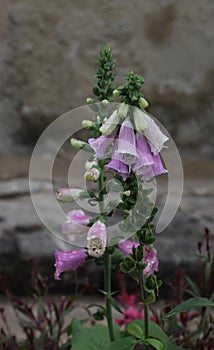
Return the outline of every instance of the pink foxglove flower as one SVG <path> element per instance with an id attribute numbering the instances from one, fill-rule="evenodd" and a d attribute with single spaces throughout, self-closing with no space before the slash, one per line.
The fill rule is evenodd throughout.
<path id="1" fill-rule="evenodd" d="M 121 241 L 118 245 L 118 247 L 121 252 L 124 256 L 128 256 L 132 253 L 132 249 L 133 247 L 138 248 L 139 244 L 139 243 L 133 241 L 127 240 L 125 241 Z"/>
<path id="2" fill-rule="evenodd" d="M 156 155 L 161 151 L 163 147 L 165 142 L 168 141 L 168 137 L 162 133 L 162 132 L 159 127 L 150 116 L 146 113 L 142 112 L 143 113 L 148 124 L 148 126 L 143 132 L 148 141 L 151 148 L 152 153 L 155 155 Z"/>
<path id="3" fill-rule="evenodd" d="M 81 250 L 62 251 L 56 250 L 55 253 L 55 264 L 56 270 L 55 275 L 55 279 L 58 280 L 60 279 L 60 274 L 65 271 L 72 270 L 74 270 L 80 266 L 85 262 L 86 256 L 85 250 L 81 249 Z"/>
<path id="4" fill-rule="evenodd" d="M 116 159 L 111 159 L 111 161 L 106 165 L 105 166 L 106 169 L 111 169 L 115 171 L 118 175 L 121 175 L 124 181 L 126 180 L 129 174 L 129 170 L 128 166 L 121 161 Z"/>
<path id="5" fill-rule="evenodd" d="M 96 221 L 90 228 L 87 235 L 87 242 L 88 254 L 92 256 L 97 258 L 103 255 L 104 251 L 105 251 L 107 239 L 106 236 L 106 228 L 105 224 L 100 221 Z"/>
<path id="6" fill-rule="evenodd" d="M 145 247 L 145 250 L 144 263 L 147 264 L 146 268 L 144 269 L 144 273 L 147 277 L 153 274 L 153 273 L 158 271 L 158 267 L 159 263 L 157 257 L 157 252 L 155 248 L 152 248 L 151 252 L 150 250 L 149 252 L 147 247 Z"/>
<path id="7" fill-rule="evenodd" d="M 163 167 L 161 159 L 159 154 L 155 155 L 157 156 L 153 156 L 154 164 L 153 164 L 150 166 L 142 167 L 141 170 L 141 175 L 142 175 L 141 179 L 144 181 L 148 181 L 152 178 L 159 175 L 166 173 L 167 173 L 167 170 Z"/>
<path id="8" fill-rule="evenodd" d="M 136 148 L 135 135 L 134 131 L 133 126 L 129 118 L 126 118 L 124 122 L 122 123 L 119 134 L 117 146 L 117 149 L 115 149 L 116 159 L 120 160 L 124 163 L 128 165 L 134 164 L 136 159 L 137 153 Z"/>
<path id="9" fill-rule="evenodd" d="M 87 226 L 89 223 L 90 219 L 93 217 L 85 215 L 84 211 L 80 210 L 73 210 L 67 213 L 67 219 L 65 222 L 62 226 L 62 230 L 63 234 L 75 234 L 82 233 L 86 232 L 87 228 Z"/>
<path id="10" fill-rule="evenodd" d="M 158 271 L 158 267 L 159 263 L 157 257 L 157 252 L 155 248 L 152 248 L 152 250 L 150 252 L 146 246 L 145 245 L 144 252 L 144 263 L 148 265 L 146 267 L 143 271 L 144 273 L 147 277 L 154 273 Z M 139 244 L 139 243 L 133 241 L 127 240 L 119 243 L 118 246 L 119 249 L 124 256 L 128 256 L 132 253 L 132 249 L 133 247 L 138 248 Z"/>
<path id="11" fill-rule="evenodd" d="M 137 152 L 138 156 L 137 156 L 135 164 L 133 170 L 136 174 L 137 175 L 143 175 L 145 167 L 150 166 L 155 163 L 154 162 L 153 156 L 150 149 L 150 148 L 146 139 L 142 134 L 138 133 L 137 132 L 136 140 Z"/>
<path id="12" fill-rule="evenodd" d="M 96 155 L 98 158 L 102 158 L 104 156 L 105 152 L 110 145 L 112 143 L 115 136 L 115 132 L 112 132 L 111 134 L 107 136 L 101 135 L 100 137 L 96 138 L 90 138 L 88 141 L 89 144 L 94 151 Z"/>

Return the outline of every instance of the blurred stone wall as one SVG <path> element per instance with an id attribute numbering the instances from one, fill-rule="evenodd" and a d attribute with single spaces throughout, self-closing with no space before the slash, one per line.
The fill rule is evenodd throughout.
<path id="1" fill-rule="evenodd" d="M 148 0 L 110 0 L 106 1 L 90 0 L 18 0 L 1 0 L 3 10 L 0 14 L 0 18 L 7 22 L 2 31 L 0 50 L 3 58 L 0 62 L 0 71 L 4 71 L 4 85 L 0 90 L 1 112 L 0 127 L 5 129 L 5 122 L 10 131 L 19 134 L 24 142 L 34 142 L 45 126 L 52 120 L 66 111 L 77 106 L 85 104 L 85 100 L 90 94 L 98 54 L 104 43 L 109 42 L 118 63 L 118 75 L 117 82 L 119 86 L 130 69 L 145 77 L 144 93 L 152 106 L 149 110 L 166 126 L 182 149 L 192 148 L 205 154 L 214 154 L 214 120 L 213 116 L 214 102 L 214 50 L 213 45 L 214 23 L 214 0 Z"/>

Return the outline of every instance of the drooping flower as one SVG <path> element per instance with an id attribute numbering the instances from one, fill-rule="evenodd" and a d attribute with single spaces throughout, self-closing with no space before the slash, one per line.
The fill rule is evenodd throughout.
<path id="1" fill-rule="evenodd" d="M 142 112 L 143 113 L 148 124 L 148 126 L 143 132 L 148 141 L 151 148 L 152 153 L 155 155 L 156 155 L 161 151 L 163 147 L 165 142 L 168 141 L 169 138 L 165 135 L 162 132 L 159 127 L 150 116 L 146 113 Z"/>
<path id="2" fill-rule="evenodd" d="M 80 210 L 71 210 L 73 211 L 69 211 L 67 215 L 67 219 L 63 225 L 62 223 L 62 233 L 65 234 L 75 234 L 82 233 L 86 232 L 86 228 L 89 223 L 89 222 L 92 217 L 87 215 L 85 215 L 84 211 Z"/>
<path id="3" fill-rule="evenodd" d="M 158 271 L 158 267 L 159 263 L 157 257 L 157 251 L 154 247 L 150 252 L 146 246 L 145 245 L 145 250 L 144 263 L 147 264 L 146 268 L 144 269 L 144 273 L 147 277 L 153 274 L 153 273 Z"/>
<path id="4" fill-rule="evenodd" d="M 98 158 L 102 158 L 104 155 L 106 150 L 110 145 L 112 143 L 115 136 L 115 132 L 113 131 L 112 133 L 107 136 L 103 135 L 102 135 L 97 138 L 90 138 L 88 141 L 89 144 L 94 151 L 96 155 Z"/>
<path id="5" fill-rule="evenodd" d="M 118 247 L 121 252 L 124 256 L 128 256 L 132 253 L 132 249 L 133 247 L 138 248 L 139 244 L 139 243 L 133 241 L 127 240 L 123 241 L 121 241 L 118 245 Z"/>
<path id="6" fill-rule="evenodd" d="M 166 173 L 167 173 L 167 170 L 163 167 L 161 159 L 159 154 L 155 155 L 157 156 L 153 156 L 154 164 L 153 164 L 150 166 L 146 166 L 141 168 L 141 173 L 142 177 L 140 178 L 144 181 L 148 181 L 152 178 L 159 175 Z"/>
<path id="7" fill-rule="evenodd" d="M 129 108 L 129 105 L 124 103 L 121 103 L 118 109 L 118 113 L 119 115 L 122 119 L 126 118 Z"/>
<path id="8" fill-rule="evenodd" d="M 105 250 L 107 241 L 106 234 L 106 228 L 105 224 L 100 221 L 98 221 L 94 223 L 90 228 L 87 235 L 87 242 L 88 254 L 92 256 L 97 258 L 103 255 L 103 254 Z"/>
<path id="9" fill-rule="evenodd" d="M 115 150 L 115 159 L 117 159 L 128 165 L 134 164 L 136 159 L 137 153 L 136 149 L 135 134 L 133 128 L 133 126 L 129 118 L 126 118 L 124 122 L 122 124 L 119 133 L 117 147 Z"/>
<path id="10" fill-rule="evenodd" d="M 115 129 L 119 123 L 120 119 L 120 117 L 117 110 L 116 109 L 102 125 L 99 130 L 104 135 L 110 135 Z"/>
<path id="11" fill-rule="evenodd" d="M 95 182 L 99 179 L 100 175 L 100 171 L 97 168 L 93 167 L 91 168 L 85 172 L 84 176 L 86 180 L 90 181 L 94 181 Z"/>
<path id="12" fill-rule="evenodd" d="M 61 201 L 62 202 L 71 202 L 75 201 L 81 197 L 88 197 L 88 195 L 87 191 L 84 191 L 80 189 L 62 188 L 61 188 L 57 190 L 56 195 L 57 200 Z"/>
<path id="13" fill-rule="evenodd" d="M 128 166 L 121 161 L 116 159 L 114 159 L 112 158 L 110 162 L 107 164 L 105 166 L 106 169 L 111 169 L 115 171 L 118 175 L 121 175 L 124 181 L 126 180 L 129 174 L 129 170 Z"/>
<path id="14" fill-rule="evenodd" d="M 138 133 L 137 134 L 136 141 L 137 151 L 137 155 L 138 153 L 136 160 L 133 170 L 137 175 L 143 175 L 144 169 L 144 167 L 150 166 L 155 163 L 154 162 L 153 156 L 151 152 L 150 148 L 146 139 L 142 134 Z"/>
<path id="15" fill-rule="evenodd" d="M 74 270 L 80 266 L 84 263 L 86 258 L 86 254 L 84 249 L 79 249 L 81 250 L 62 251 L 56 250 L 55 253 L 55 265 L 56 269 L 55 274 L 55 278 L 56 280 L 60 280 L 60 274 L 65 271 L 72 270 Z"/>

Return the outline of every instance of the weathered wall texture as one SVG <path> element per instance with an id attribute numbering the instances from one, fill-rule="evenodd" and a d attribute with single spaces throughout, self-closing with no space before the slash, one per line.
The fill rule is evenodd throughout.
<path id="1" fill-rule="evenodd" d="M 9 49 L 8 60 L 3 67 L 9 72 L 5 90 L 11 101 L 16 116 L 14 125 L 27 140 L 33 141 L 49 122 L 67 110 L 85 103 L 85 98 L 89 96 L 98 54 L 103 44 L 108 42 L 111 46 L 118 63 L 119 85 L 128 71 L 132 69 L 143 75 L 146 81 L 144 91 L 152 105 L 151 112 L 162 121 L 171 132 L 178 144 L 184 148 L 191 146 L 205 153 L 214 153 L 213 131 L 214 127 L 213 109 L 214 103 L 213 89 L 214 81 L 214 52 L 213 45 L 214 23 L 214 0 L 163 0 L 159 1 L 153 0 L 111 0 L 107 1 L 89 0 L 18 0 L 4 0 L 4 9 L 7 3 L 8 23 L 7 32 L 4 36 Z"/>

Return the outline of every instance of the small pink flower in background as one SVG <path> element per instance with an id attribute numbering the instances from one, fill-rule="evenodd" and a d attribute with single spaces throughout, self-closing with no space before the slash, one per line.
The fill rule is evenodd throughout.
<path id="1" fill-rule="evenodd" d="M 125 241 L 123 241 L 118 244 L 118 247 L 121 252 L 124 256 L 129 256 L 132 252 L 132 247 L 138 248 L 139 244 L 139 243 L 133 241 L 127 240 Z"/>
<path id="2" fill-rule="evenodd" d="M 157 256 L 157 252 L 155 248 L 152 248 L 150 252 L 146 246 L 145 245 L 144 258 L 144 263 L 147 264 L 146 268 L 143 270 L 144 274 L 148 277 L 155 272 L 159 271 L 158 270 L 158 266 L 159 264 Z M 132 249 L 133 247 L 138 248 L 139 244 L 139 243 L 133 241 L 127 240 L 119 243 L 118 246 L 119 249 L 124 256 L 128 256 L 132 253 Z"/>
<path id="3" fill-rule="evenodd" d="M 84 249 L 80 249 L 82 250 L 61 251 L 57 250 L 55 252 L 55 264 L 54 266 L 56 267 L 55 278 L 56 280 L 60 280 L 60 274 L 65 271 L 72 270 L 74 270 L 80 266 L 84 263 L 86 258 L 86 254 Z"/>
<path id="4" fill-rule="evenodd" d="M 100 171 L 97 168 L 93 167 L 91 168 L 85 172 L 84 176 L 86 180 L 90 181 L 94 181 L 95 182 L 99 179 L 100 175 Z"/>
<path id="5" fill-rule="evenodd" d="M 86 232 L 87 228 L 87 226 L 92 218 L 91 216 L 85 215 L 84 211 L 82 210 L 71 210 L 73 211 L 69 211 L 67 215 L 67 219 L 63 225 L 62 223 L 62 233 L 65 234 L 77 234 Z"/>
<path id="6" fill-rule="evenodd" d="M 147 276 L 149 276 L 153 274 L 153 273 L 158 271 L 158 267 L 159 263 L 157 257 L 157 250 L 154 248 L 150 251 L 149 252 L 147 247 L 145 247 L 145 250 L 144 263 L 148 264 L 144 270 L 144 274 Z"/>
<path id="7" fill-rule="evenodd" d="M 98 221 L 94 223 L 90 228 L 87 235 L 87 242 L 88 254 L 96 258 L 102 256 L 105 250 L 107 241 L 106 234 L 106 228 L 105 224 L 100 221 Z"/>

